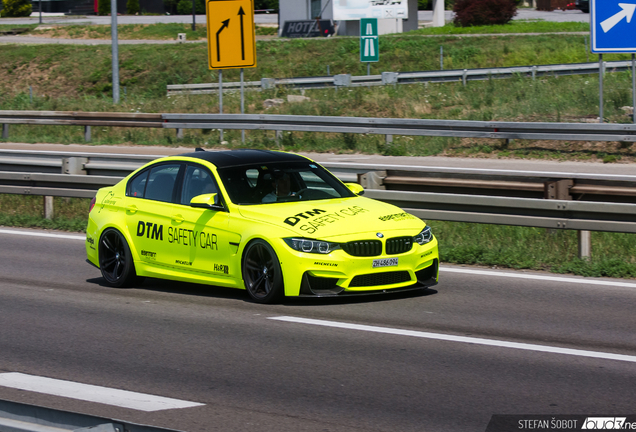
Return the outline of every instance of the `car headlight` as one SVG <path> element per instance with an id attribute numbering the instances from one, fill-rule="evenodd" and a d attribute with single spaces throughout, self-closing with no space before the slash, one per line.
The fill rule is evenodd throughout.
<path id="1" fill-rule="evenodd" d="M 301 238 L 285 238 L 284 240 L 288 246 L 297 251 L 308 253 L 328 254 L 334 250 L 340 247 L 338 243 L 334 243 L 325 241 L 316 240 Z"/>
<path id="2" fill-rule="evenodd" d="M 420 245 L 423 245 L 429 242 L 433 239 L 433 235 L 430 226 L 426 226 L 419 234 L 414 237 L 414 241 Z"/>

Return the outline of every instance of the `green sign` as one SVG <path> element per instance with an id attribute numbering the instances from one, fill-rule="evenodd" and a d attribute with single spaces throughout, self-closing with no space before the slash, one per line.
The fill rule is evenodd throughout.
<path id="1" fill-rule="evenodd" d="M 379 48 L 378 25 L 378 20 L 375 18 L 362 18 L 360 21 L 360 62 L 379 62 Z"/>

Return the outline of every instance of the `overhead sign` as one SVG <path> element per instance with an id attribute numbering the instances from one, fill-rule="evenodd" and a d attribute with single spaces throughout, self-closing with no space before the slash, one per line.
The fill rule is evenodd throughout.
<path id="1" fill-rule="evenodd" d="M 620 0 L 592 0 L 590 9 L 591 47 L 592 52 L 597 53 L 636 53 L 636 20 L 632 19 L 636 10 L 636 0 L 629 3 L 620 2 Z"/>
<path id="2" fill-rule="evenodd" d="M 256 51 L 254 17 L 254 7 L 253 0 L 208 0 L 206 5 L 207 25 L 209 69 L 245 68 L 256 67 Z"/>
<path id="3" fill-rule="evenodd" d="M 364 18 L 360 20 L 360 62 L 379 62 L 379 47 L 378 24 L 378 20 L 375 18 Z"/>
<path id="4" fill-rule="evenodd" d="M 394 19 L 408 19 L 408 9 L 407 0 L 333 0 L 333 19 L 337 21 L 340 20 L 357 20 L 363 18 Z"/>
<path id="5" fill-rule="evenodd" d="M 335 32 L 333 21 L 324 19 L 326 20 L 312 20 L 290 21 L 286 21 L 283 27 L 282 36 L 291 38 L 308 37 L 327 37 L 333 35 Z"/>

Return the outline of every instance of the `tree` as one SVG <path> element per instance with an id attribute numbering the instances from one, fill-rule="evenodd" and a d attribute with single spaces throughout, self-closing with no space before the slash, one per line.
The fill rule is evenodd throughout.
<path id="1" fill-rule="evenodd" d="M 109 15 L 111 11 L 111 1 L 109 0 L 98 0 L 98 15 Z"/>
<path id="2" fill-rule="evenodd" d="M 126 13 L 130 15 L 134 15 L 139 13 L 140 11 L 140 7 L 139 0 L 127 0 L 126 7 Z"/>
<path id="3" fill-rule="evenodd" d="M 515 0 L 456 0 L 453 9 L 455 16 L 454 22 L 456 26 L 466 27 L 471 26 L 491 25 L 508 23 L 517 13 L 517 8 Z"/>
<path id="4" fill-rule="evenodd" d="M 32 11 L 32 6 L 29 0 L 2 0 L 4 7 L 0 12 L 0 16 L 5 17 L 27 17 L 31 15 Z"/>

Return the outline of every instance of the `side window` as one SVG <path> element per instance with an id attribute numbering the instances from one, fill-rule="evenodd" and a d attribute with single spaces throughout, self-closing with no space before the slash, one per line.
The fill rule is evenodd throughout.
<path id="1" fill-rule="evenodd" d="M 134 177 L 130 182 L 128 188 L 128 193 L 127 195 L 132 197 L 143 198 L 148 176 L 149 170 L 145 170 Z"/>
<path id="2" fill-rule="evenodd" d="M 144 198 L 164 202 L 171 202 L 178 173 L 180 168 L 179 164 L 164 164 L 153 167 L 150 171 L 148 178 Z"/>
<path id="3" fill-rule="evenodd" d="M 183 189 L 181 195 L 181 204 L 188 205 L 193 197 L 200 195 L 214 193 L 218 193 L 218 189 L 213 177 L 207 169 L 197 165 L 188 165 L 184 178 L 183 185 Z"/>

